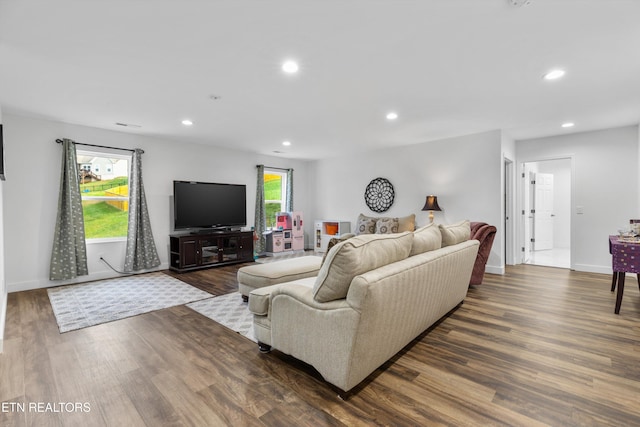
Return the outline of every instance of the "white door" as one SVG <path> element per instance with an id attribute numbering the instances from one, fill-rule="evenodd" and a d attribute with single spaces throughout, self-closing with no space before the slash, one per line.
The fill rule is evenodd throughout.
<path id="1" fill-rule="evenodd" d="M 522 176 L 523 184 L 523 203 L 522 218 L 524 234 L 523 233 L 522 259 L 522 263 L 528 263 L 530 258 L 530 253 L 532 248 L 533 224 L 532 214 L 530 212 L 533 207 L 533 187 L 532 183 L 534 179 L 534 173 L 529 171 L 527 164 L 524 164 Z"/>
<path id="2" fill-rule="evenodd" d="M 535 251 L 553 249 L 553 221 L 554 217 L 553 210 L 553 191 L 554 187 L 553 180 L 553 174 L 539 173 L 535 173 L 534 196 L 534 228 L 533 247 Z"/>

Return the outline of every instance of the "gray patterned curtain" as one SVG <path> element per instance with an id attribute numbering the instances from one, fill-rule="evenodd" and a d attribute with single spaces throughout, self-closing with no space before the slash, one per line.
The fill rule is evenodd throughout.
<path id="1" fill-rule="evenodd" d="M 129 178 L 129 200 L 128 233 L 125 258 L 124 271 L 129 272 L 156 267 L 160 265 L 160 261 L 156 249 L 151 228 L 142 178 L 142 171 L 141 158 L 142 150 L 136 149 L 133 154 L 130 177 Z"/>
<path id="2" fill-rule="evenodd" d="M 57 217 L 50 266 L 50 280 L 66 280 L 88 274 L 82 203 L 79 185 L 79 176 L 76 155 L 75 142 L 65 138 L 63 142 L 63 152 Z"/>
<path id="3" fill-rule="evenodd" d="M 289 168 L 291 169 L 287 169 L 287 187 L 285 203 L 286 204 L 285 209 L 286 212 L 292 212 L 293 210 L 293 169 Z"/>
<path id="4" fill-rule="evenodd" d="M 257 184 L 255 210 L 255 229 L 258 239 L 254 243 L 254 249 L 256 253 L 260 253 L 264 252 L 266 246 L 266 242 L 263 234 L 266 228 L 266 214 L 265 205 L 264 182 L 264 165 L 257 165 Z"/>

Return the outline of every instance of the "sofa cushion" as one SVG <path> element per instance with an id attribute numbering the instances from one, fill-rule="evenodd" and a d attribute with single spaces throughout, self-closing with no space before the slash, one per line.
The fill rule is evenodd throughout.
<path id="1" fill-rule="evenodd" d="M 347 240 L 350 238 L 355 236 L 355 234 L 351 233 L 346 233 L 338 237 L 331 238 L 328 243 L 327 246 L 326 250 L 322 259 L 322 265 L 325 262 L 327 255 L 332 247 L 339 243 Z"/>
<path id="2" fill-rule="evenodd" d="M 470 239 L 470 223 L 467 219 L 462 221 L 448 225 L 439 224 L 440 231 L 442 235 L 442 247 L 444 247 L 460 243 Z"/>
<path id="3" fill-rule="evenodd" d="M 304 256 L 279 261 L 264 263 L 258 263 L 242 267 L 237 272 L 237 281 L 252 288 L 257 288 L 317 275 L 321 265 L 321 258 L 317 256 Z"/>
<path id="4" fill-rule="evenodd" d="M 354 277 L 363 273 L 408 257 L 412 247 L 413 233 L 406 232 L 391 234 L 360 235 L 337 244 L 328 254 L 326 259 L 320 270 L 315 282 L 313 290 L 314 299 L 319 302 L 326 302 L 346 297 L 351 282 Z"/>
<path id="5" fill-rule="evenodd" d="M 442 235 L 439 227 L 435 223 L 431 223 L 414 231 L 414 237 L 410 256 L 438 249 L 442 247 Z"/>
<path id="6" fill-rule="evenodd" d="M 399 223 L 398 218 L 388 218 L 379 218 L 376 222 L 376 234 L 382 234 L 399 233 Z"/>
<path id="7" fill-rule="evenodd" d="M 360 235 L 361 234 L 374 234 L 376 229 L 376 222 L 377 218 L 369 217 L 360 214 L 357 220 L 356 229 L 356 234 Z"/>

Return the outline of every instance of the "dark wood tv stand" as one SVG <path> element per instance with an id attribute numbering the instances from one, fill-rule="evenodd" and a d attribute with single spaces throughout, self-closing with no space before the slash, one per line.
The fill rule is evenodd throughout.
<path id="1" fill-rule="evenodd" d="M 237 263 L 253 261 L 253 231 L 199 231 L 195 233 L 185 232 L 170 234 L 170 269 L 179 272 L 183 272 Z"/>

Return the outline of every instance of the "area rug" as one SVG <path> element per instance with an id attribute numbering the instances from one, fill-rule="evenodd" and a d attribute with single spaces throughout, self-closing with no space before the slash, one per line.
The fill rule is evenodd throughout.
<path id="1" fill-rule="evenodd" d="M 122 319 L 156 310 L 162 309 L 212 297 L 212 295 L 161 272 L 136 275 L 80 284 L 57 287 L 47 289 L 50 301 L 61 333 Z"/>
<path id="2" fill-rule="evenodd" d="M 251 313 L 248 309 L 248 303 L 244 302 L 239 291 L 233 293 L 215 297 L 187 304 L 186 306 L 220 324 L 238 333 L 255 342 L 258 342 L 253 333 L 253 318 Z"/>

